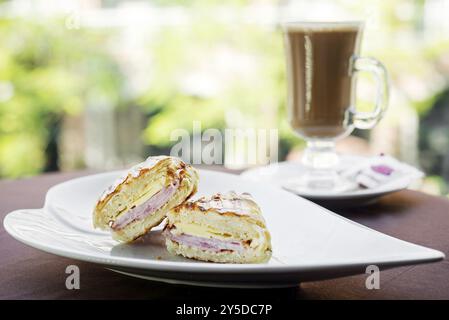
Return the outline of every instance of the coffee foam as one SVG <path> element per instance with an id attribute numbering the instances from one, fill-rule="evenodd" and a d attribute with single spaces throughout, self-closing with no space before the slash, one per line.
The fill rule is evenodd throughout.
<path id="1" fill-rule="evenodd" d="M 350 31 L 359 30 L 363 24 L 363 22 L 355 21 L 348 22 L 286 22 L 282 24 L 282 28 L 286 31 L 290 32 L 292 31 L 305 32 L 303 31 L 314 32 L 331 32 Z"/>

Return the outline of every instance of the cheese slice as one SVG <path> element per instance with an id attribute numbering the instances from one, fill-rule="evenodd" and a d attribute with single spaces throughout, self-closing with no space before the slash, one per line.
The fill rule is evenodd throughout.
<path id="1" fill-rule="evenodd" d="M 223 240 L 228 240 L 232 235 L 210 227 L 208 226 L 203 226 L 195 224 L 180 222 L 176 223 L 176 230 L 180 233 L 182 233 L 194 236 L 209 238 L 215 238 Z"/>

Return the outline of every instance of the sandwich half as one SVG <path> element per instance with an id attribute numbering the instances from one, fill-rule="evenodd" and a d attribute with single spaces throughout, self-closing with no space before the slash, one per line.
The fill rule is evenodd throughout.
<path id="1" fill-rule="evenodd" d="M 133 167 L 104 192 L 95 206 L 93 214 L 93 221 L 94 227 L 111 231 L 113 239 L 123 242 L 130 242 L 140 237 L 162 222 L 169 210 L 179 205 L 188 199 L 196 192 L 198 183 L 198 173 L 193 167 L 174 157 L 162 156 L 150 157 L 145 161 Z"/>
<path id="2" fill-rule="evenodd" d="M 194 201 L 189 201 L 169 211 L 167 215 L 168 221 L 164 230 L 168 252 L 199 260 L 224 263 L 259 263 L 268 261 L 271 256 L 271 239 L 259 207 L 249 194 L 245 193 L 239 195 L 234 192 L 230 192 L 226 194 L 217 194 L 209 198 L 204 197 Z"/>

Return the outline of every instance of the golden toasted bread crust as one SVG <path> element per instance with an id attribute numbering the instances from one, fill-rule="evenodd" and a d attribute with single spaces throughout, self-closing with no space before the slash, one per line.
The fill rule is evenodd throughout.
<path id="1" fill-rule="evenodd" d="M 126 172 L 123 176 L 118 179 L 110 186 L 106 189 L 100 197 L 96 205 L 96 209 L 100 208 L 116 194 L 119 193 L 123 185 L 132 183 L 133 181 L 138 179 L 151 170 L 155 170 L 159 167 L 167 166 L 167 174 L 172 177 L 177 177 L 180 179 L 184 178 L 186 171 L 186 167 L 192 167 L 176 157 L 162 156 L 148 157 L 145 161 L 134 166 Z"/>
<path id="2" fill-rule="evenodd" d="M 181 244 L 166 238 L 166 246 L 168 251 L 173 254 L 200 261 L 204 261 L 218 263 L 231 263 L 235 264 L 252 263 L 264 263 L 269 261 L 272 255 L 271 247 L 264 251 L 246 250 L 242 252 L 230 251 L 223 250 L 219 252 L 213 252 Z"/>
<path id="3" fill-rule="evenodd" d="M 225 194 L 218 193 L 209 197 L 202 197 L 195 201 L 188 201 L 177 207 L 172 210 L 170 214 L 178 214 L 183 211 L 187 210 L 194 211 L 194 210 L 203 212 L 204 214 L 215 213 L 224 216 L 233 216 L 247 220 L 254 223 L 263 228 L 265 228 L 266 224 L 259 207 L 250 194 L 246 193 L 238 194 L 233 191 L 231 191 Z"/>

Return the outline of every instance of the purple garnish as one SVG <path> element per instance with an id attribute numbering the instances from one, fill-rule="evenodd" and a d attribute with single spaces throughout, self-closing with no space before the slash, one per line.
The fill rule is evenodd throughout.
<path id="1" fill-rule="evenodd" d="M 375 172 L 384 175 L 388 176 L 395 170 L 389 166 L 385 165 L 374 165 L 370 167 Z"/>

